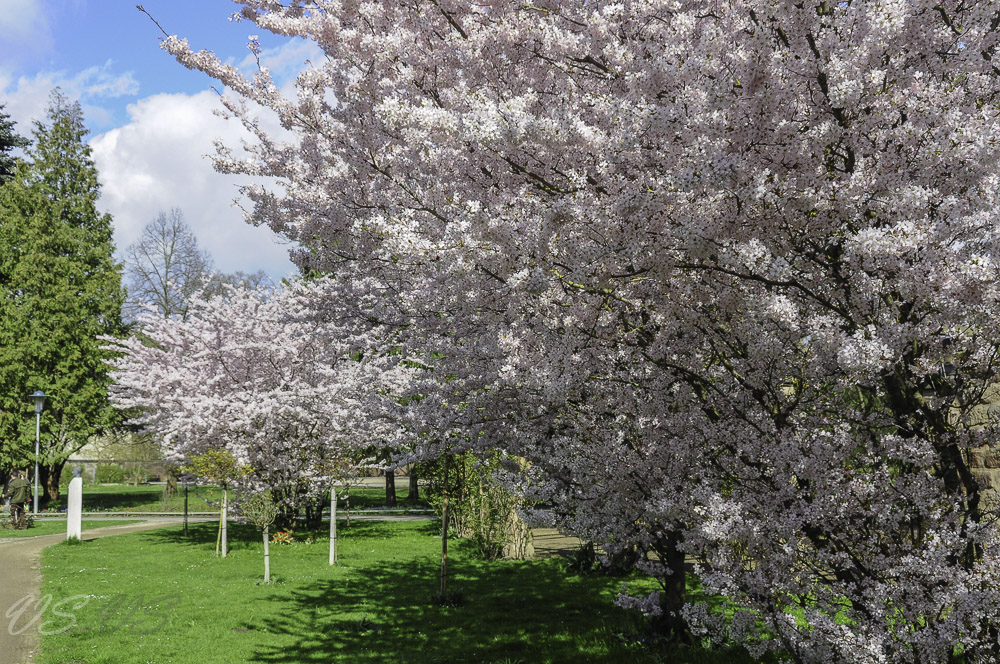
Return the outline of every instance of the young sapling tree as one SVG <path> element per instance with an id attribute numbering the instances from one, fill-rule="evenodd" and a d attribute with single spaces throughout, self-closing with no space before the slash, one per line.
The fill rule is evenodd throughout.
<path id="1" fill-rule="evenodd" d="M 227 557 L 228 545 L 228 490 L 231 484 L 248 476 L 253 471 L 249 467 L 239 464 L 234 455 L 227 450 L 210 450 L 192 458 L 187 470 L 221 486 L 223 490 L 223 499 L 220 511 L 220 518 L 219 535 L 217 539 L 216 555 Z"/>
<path id="2" fill-rule="evenodd" d="M 278 514 L 278 508 L 273 499 L 270 492 L 266 492 L 254 494 L 242 503 L 240 508 L 243 514 L 249 521 L 262 530 L 264 547 L 264 584 L 270 583 L 269 546 L 269 528 L 274 522 Z"/>

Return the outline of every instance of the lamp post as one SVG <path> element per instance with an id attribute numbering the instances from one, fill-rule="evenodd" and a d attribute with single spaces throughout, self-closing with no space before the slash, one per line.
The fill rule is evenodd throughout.
<path id="1" fill-rule="evenodd" d="M 39 390 L 29 396 L 34 400 L 36 419 L 36 436 L 35 457 L 34 480 L 33 505 L 33 514 L 37 515 L 38 511 L 39 468 L 40 446 L 40 416 L 47 394 Z"/>

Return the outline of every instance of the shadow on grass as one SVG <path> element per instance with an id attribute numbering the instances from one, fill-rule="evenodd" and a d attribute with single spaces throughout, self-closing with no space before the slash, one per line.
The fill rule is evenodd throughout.
<path id="1" fill-rule="evenodd" d="M 139 537 L 146 538 L 150 544 L 168 544 L 172 546 L 215 549 L 218 536 L 219 522 L 215 521 L 190 522 L 186 536 L 182 525 L 174 525 L 138 534 Z M 340 537 L 387 539 L 393 537 L 393 530 L 389 522 L 371 521 L 354 521 L 349 527 L 341 523 L 337 526 Z M 260 530 L 254 526 L 230 521 L 227 526 L 228 547 L 230 551 L 256 547 L 260 544 L 262 535 Z M 328 525 L 317 529 L 300 529 L 295 531 L 295 538 L 300 541 L 311 535 L 318 541 L 325 541 L 329 535 Z M 434 522 L 421 523 L 414 528 L 421 534 L 435 535 L 440 532 Z"/>
<path id="2" fill-rule="evenodd" d="M 621 579 L 569 577 L 561 560 L 486 563 L 475 559 L 468 542 L 452 542 L 448 594 L 460 597 L 459 606 L 441 606 L 436 602 L 440 588 L 440 558 L 433 556 L 378 562 L 356 567 L 345 565 L 344 574 L 336 579 L 312 580 L 308 586 L 296 586 L 257 601 L 280 604 L 262 613 L 269 618 L 243 623 L 238 629 L 281 635 L 280 643 L 260 643 L 248 661 L 271 664 L 346 662 L 494 663 L 575 662 L 675 662 L 734 663 L 751 661 L 732 653 L 712 653 L 698 649 L 679 650 L 668 644 L 642 642 L 645 623 L 636 613 L 623 610 L 612 603 Z M 359 522 L 351 526 L 347 538 L 378 540 L 392 535 L 391 523 Z M 436 523 L 420 524 L 421 534 L 438 535 Z"/>
<path id="3" fill-rule="evenodd" d="M 100 510 L 116 510 L 121 511 L 143 507 L 147 508 L 151 505 L 156 505 L 162 502 L 163 490 L 158 485 L 149 487 L 131 487 L 127 490 L 96 493 L 84 493 L 85 508 L 89 511 Z M 50 503 L 47 507 L 65 510 L 68 504 L 68 491 L 61 491 L 59 499 L 54 503 Z"/>
<path id="4" fill-rule="evenodd" d="M 602 626 L 601 612 L 614 610 L 606 598 L 590 590 L 572 593 L 553 593 L 550 587 L 545 603 L 531 597 L 533 587 L 554 582 L 550 569 L 530 567 L 487 569 L 462 565 L 451 580 L 451 590 L 463 594 L 464 605 L 453 608 L 438 607 L 433 600 L 439 586 L 435 560 L 397 565 L 382 564 L 353 571 L 349 584 L 327 581 L 313 588 L 295 590 L 271 601 L 281 602 L 280 618 L 267 620 L 263 625 L 246 625 L 247 629 L 263 629 L 293 637 L 292 646 L 261 647 L 251 661 L 297 663 L 326 662 L 340 653 L 347 662 L 400 662 L 587 661 L 587 645 L 574 642 Z"/>
<path id="5" fill-rule="evenodd" d="M 218 538 L 219 522 L 215 521 L 202 521 L 189 523 L 187 535 L 185 535 L 183 525 L 174 525 L 142 533 L 137 536 L 147 539 L 152 544 L 168 544 L 172 546 L 214 549 Z M 232 551 L 257 545 L 260 541 L 261 534 L 258 529 L 250 525 L 233 522 L 229 522 L 227 526 L 227 534 L 228 550 Z"/>
<path id="6" fill-rule="evenodd" d="M 585 577 L 569 575 L 564 560 L 486 563 L 474 559 L 469 542 L 452 541 L 449 592 L 461 595 L 461 605 L 441 607 L 435 601 L 439 586 L 440 559 L 434 554 L 415 557 L 403 548 L 396 558 L 365 562 L 361 554 L 395 538 L 398 532 L 391 522 L 359 521 L 342 530 L 344 557 L 333 578 L 284 579 L 278 566 L 276 591 L 246 599 L 241 611 L 248 617 L 230 631 L 246 635 L 253 648 L 244 661 L 266 664 L 359 663 L 391 662 L 507 664 L 545 662 L 736 664 L 752 662 L 743 651 L 712 651 L 643 640 L 645 626 L 640 617 L 612 604 L 622 580 L 593 575 Z M 191 524 L 187 537 L 176 527 L 141 533 L 146 541 L 185 547 L 214 548 L 217 531 L 216 523 Z M 230 524 L 230 549 L 257 546 L 260 531 L 248 525 Z M 439 534 L 437 522 L 413 524 L 411 533 L 432 537 Z M 298 531 L 296 537 L 324 536 L 326 531 Z M 354 555 L 346 551 L 351 542 L 359 549 Z"/>
<path id="7" fill-rule="evenodd" d="M 351 509 L 366 509 L 381 508 L 386 506 L 386 495 L 384 487 L 365 487 L 351 489 L 350 502 Z M 407 487 L 396 487 L 397 502 L 396 508 L 401 510 L 412 509 L 428 509 L 429 505 L 424 500 L 410 501 Z M 343 509 L 343 500 L 341 500 L 340 509 Z"/>
<path id="8" fill-rule="evenodd" d="M 215 545 L 219 524 L 216 520 L 193 522 L 189 524 L 187 536 L 183 532 L 183 526 L 172 526 L 150 531 L 142 534 L 153 542 L 177 545 L 203 546 L 208 544 Z M 383 539 L 388 539 L 394 536 L 392 522 L 373 520 L 355 520 L 348 526 L 342 522 L 338 522 L 338 533 L 343 537 L 357 537 Z M 252 525 L 230 521 L 227 527 L 230 544 L 252 543 L 255 545 L 261 540 L 261 531 Z M 329 536 L 328 520 L 318 529 L 300 528 L 294 531 L 296 539 L 302 540 L 311 535 L 318 540 L 326 540 Z M 440 532 L 440 522 L 429 520 L 413 522 L 412 529 L 419 535 L 439 536 Z"/>

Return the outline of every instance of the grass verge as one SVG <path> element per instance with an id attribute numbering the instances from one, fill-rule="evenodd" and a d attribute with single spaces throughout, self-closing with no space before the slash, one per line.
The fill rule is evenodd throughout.
<path id="1" fill-rule="evenodd" d="M 263 548 L 258 531 L 234 524 L 229 558 L 214 558 L 215 524 L 195 524 L 186 539 L 176 527 L 45 549 L 43 593 L 62 603 L 60 613 L 47 617 L 38 663 L 131 664 L 135 662 L 182 664 L 265 662 L 362 664 L 392 662 L 453 663 L 662 662 L 716 664 L 752 661 L 736 653 L 686 649 L 642 642 L 642 629 L 635 615 L 612 605 L 622 580 L 595 575 L 583 577 L 567 575 L 563 559 L 488 563 L 475 559 L 464 541 L 450 547 L 450 592 L 462 601 L 437 604 L 440 541 L 436 524 L 424 522 L 358 522 L 340 530 L 338 566 L 327 566 L 327 544 L 301 542 L 307 533 L 296 533 L 297 543 L 271 547 L 272 585 L 263 585 Z M 636 587 L 649 581 L 632 579 Z"/>

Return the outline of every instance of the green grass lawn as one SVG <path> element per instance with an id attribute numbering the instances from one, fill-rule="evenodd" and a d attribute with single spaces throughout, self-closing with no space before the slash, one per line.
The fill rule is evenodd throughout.
<path id="1" fill-rule="evenodd" d="M 83 510 L 88 511 L 184 512 L 184 493 L 182 489 L 168 499 L 164 500 L 164 485 L 144 485 L 134 486 L 121 484 L 117 485 L 84 485 L 83 490 Z M 222 498 L 222 489 L 212 486 L 189 487 L 188 498 L 189 512 L 218 511 Z M 352 488 L 350 498 L 351 510 L 384 508 L 385 500 L 384 487 Z M 409 509 L 426 509 L 427 505 L 422 503 L 412 504 L 407 501 L 408 489 L 404 483 L 397 491 L 398 509 L 405 511 Z M 67 509 L 67 491 L 62 491 L 58 503 L 51 506 L 57 511 Z M 344 510 L 344 503 L 342 499 L 339 509 Z M 230 499 L 237 497 L 230 491 Z"/>
<path id="2" fill-rule="evenodd" d="M 26 530 L 20 530 L 0 528 L 0 539 L 14 537 L 28 537 L 60 533 L 65 534 L 67 526 L 64 519 L 40 519 L 35 521 L 34 525 Z M 81 524 L 83 530 L 137 522 L 137 520 L 129 519 L 114 519 L 112 520 L 83 520 Z"/>
<path id="3" fill-rule="evenodd" d="M 195 524 L 186 539 L 176 527 L 46 548 L 43 593 L 62 603 L 59 614 L 47 615 L 38 664 L 84 663 L 233 664 L 248 662 L 378 664 L 402 662 L 434 663 L 657 662 L 716 664 L 752 661 L 735 653 L 685 649 L 642 643 L 638 616 L 612 605 L 622 580 L 596 575 L 583 577 L 567 574 L 564 559 L 487 563 L 475 559 L 467 543 L 453 540 L 450 550 L 451 589 L 462 593 L 463 605 L 443 608 L 432 601 L 439 587 L 440 541 L 436 524 L 428 522 L 356 522 L 340 531 L 338 567 L 327 566 L 327 543 L 271 546 L 273 584 L 264 586 L 260 533 L 244 526 L 232 525 L 230 557 L 214 558 L 215 524 Z M 640 588 L 650 585 L 648 580 L 631 580 Z"/>
<path id="4" fill-rule="evenodd" d="M 184 495 L 182 490 L 168 499 L 164 499 L 164 485 L 137 485 L 118 484 L 116 485 L 84 485 L 82 493 L 84 511 L 184 512 Z M 193 512 L 204 511 L 217 511 L 218 507 L 212 505 L 210 501 L 222 502 L 222 490 L 217 487 L 190 487 L 189 492 L 189 510 Z M 68 504 L 68 491 L 62 490 L 57 504 L 47 506 L 58 511 L 66 511 Z"/>

